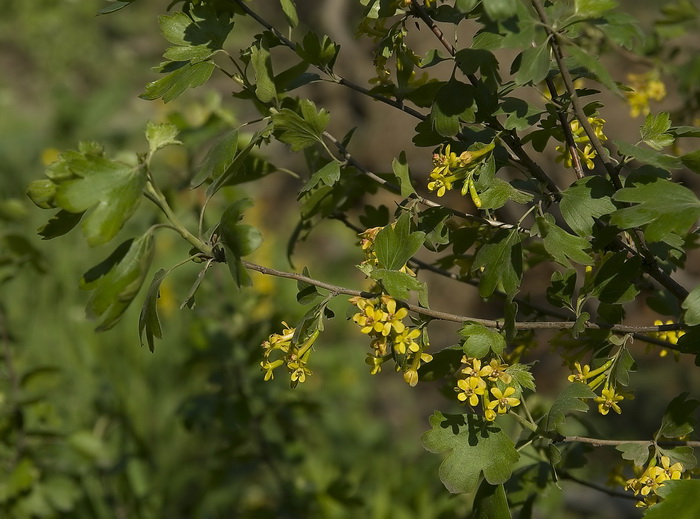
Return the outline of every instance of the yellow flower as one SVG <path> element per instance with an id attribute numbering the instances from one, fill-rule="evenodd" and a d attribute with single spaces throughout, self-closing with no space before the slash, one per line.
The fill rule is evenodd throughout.
<path id="1" fill-rule="evenodd" d="M 487 409 L 496 410 L 498 414 L 504 414 L 511 408 L 520 405 L 520 400 L 511 396 L 516 392 L 515 387 L 509 386 L 502 392 L 498 387 L 493 387 L 490 391 L 495 400 L 488 402 Z"/>
<path id="2" fill-rule="evenodd" d="M 664 83 L 658 79 L 658 72 L 654 71 L 646 74 L 628 74 L 628 79 L 630 82 L 631 91 L 625 92 L 630 108 L 630 116 L 637 117 L 642 114 L 646 115 L 650 113 L 649 100 L 661 101 L 666 95 L 666 91 Z"/>
<path id="3" fill-rule="evenodd" d="M 506 372 L 508 365 L 502 363 L 496 359 L 492 359 L 489 364 L 491 372 L 488 376 L 489 380 L 495 382 L 499 380 L 505 384 L 510 384 L 512 380 L 512 376 Z"/>
<path id="4" fill-rule="evenodd" d="M 479 404 L 479 396 L 485 394 L 486 384 L 481 378 L 475 377 L 469 377 L 467 378 L 458 380 L 456 389 L 454 390 L 458 392 L 457 399 L 463 402 L 468 401 L 473 408 Z"/>
<path id="5" fill-rule="evenodd" d="M 373 332 L 382 332 L 384 325 L 385 313 L 380 309 L 375 307 L 373 303 L 366 299 L 361 298 L 355 301 L 356 306 L 362 311 L 353 316 L 353 321 L 361 327 L 361 332 L 367 334 Z"/>
<path id="6" fill-rule="evenodd" d="M 617 403 L 625 398 L 622 395 L 616 394 L 614 388 L 602 389 L 602 396 L 595 398 L 594 401 L 598 403 L 598 410 L 601 415 L 607 415 L 610 409 L 614 410 L 617 414 L 621 414 L 621 409 Z"/>
<path id="7" fill-rule="evenodd" d="M 382 335 L 387 336 L 390 334 L 392 329 L 399 334 L 405 330 L 405 326 L 402 321 L 408 314 L 408 310 L 405 308 L 396 309 L 397 304 L 395 299 L 383 295 L 382 301 L 386 310 L 381 318 L 383 324 L 381 330 Z"/>
<path id="8" fill-rule="evenodd" d="M 421 333 L 419 329 L 415 328 L 411 329 L 407 328 L 400 333 L 398 333 L 394 339 L 394 348 L 398 354 L 406 354 L 407 351 L 418 352 L 420 348 L 419 344 L 414 341 L 419 337 Z"/>
<path id="9" fill-rule="evenodd" d="M 383 357 L 371 355 L 372 354 L 367 354 L 365 361 L 371 368 L 370 374 L 374 375 L 382 371 L 382 365 L 385 360 Z"/>
<path id="10" fill-rule="evenodd" d="M 576 373 L 569 376 L 568 379 L 571 382 L 580 382 L 584 383 L 590 376 L 590 366 L 588 365 L 581 366 L 580 362 L 575 362 L 574 365 L 576 369 Z"/>
<path id="11" fill-rule="evenodd" d="M 666 479 L 675 480 L 680 479 L 681 475 L 684 470 L 683 466 L 680 462 L 670 465 L 670 458 L 667 456 L 661 456 L 661 462 L 662 466 L 660 467 Z M 657 465 L 657 469 L 659 468 Z"/>

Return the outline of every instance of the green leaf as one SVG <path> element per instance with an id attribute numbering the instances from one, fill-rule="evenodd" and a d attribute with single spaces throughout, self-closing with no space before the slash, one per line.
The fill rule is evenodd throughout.
<path id="1" fill-rule="evenodd" d="M 511 68 L 511 73 L 515 73 L 515 82 L 517 85 L 536 84 L 544 80 L 549 72 L 551 59 L 549 46 L 546 42 L 534 47 L 530 47 L 525 50 L 515 59 Z"/>
<path id="2" fill-rule="evenodd" d="M 464 355 L 461 347 L 455 345 L 443 349 L 433 354 L 433 360 L 430 362 L 421 366 L 419 370 L 419 379 L 422 381 L 435 381 L 440 380 L 456 371 L 461 366 L 461 359 Z"/>
<path id="3" fill-rule="evenodd" d="M 566 308 L 574 310 L 572 302 L 574 291 L 576 287 L 576 271 L 573 269 L 568 269 L 564 272 L 556 271 L 551 275 L 551 283 L 546 292 L 547 301 L 554 306 Z"/>
<path id="4" fill-rule="evenodd" d="M 317 112 L 316 107 L 312 101 L 305 99 L 301 99 L 300 104 L 301 116 L 290 109 L 285 108 L 272 116 L 274 127 L 280 141 L 290 144 L 292 151 L 298 151 L 321 141 L 323 132 L 328 124 L 330 117 L 327 111 L 324 108 Z"/>
<path id="5" fill-rule="evenodd" d="M 280 4 L 286 19 L 290 27 L 293 28 L 297 27 L 299 21 L 298 16 L 295 5 L 293 0 L 280 0 Z"/>
<path id="6" fill-rule="evenodd" d="M 612 213 L 617 209 L 611 198 L 616 190 L 609 181 L 599 176 L 590 176 L 578 180 L 572 184 L 563 192 L 560 206 L 562 215 L 567 224 L 581 237 L 592 236 L 595 223 L 595 219 Z"/>
<path id="7" fill-rule="evenodd" d="M 319 35 L 310 30 L 304 37 L 302 45 L 297 45 L 296 52 L 303 60 L 316 66 L 323 70 L 329 70 L 333 67 L 339 51 L 340 47 L 330 40 L 325 34 L 320 41 Z"/>
<path id="8" fill-rule="evenodd" d="M 303 194 L 313 188 L 320 182 L 327 186 L 332 186 L 339 180 L 341 175 L 340 166 L 338 162 L 333 160 L 323 166 L 317 171 L 310 178 L 300 191 L 297 199 L 301 198 Z"/>
<path id="9" fill-rule="evenodd" d="M 687 480 L 673 480 L 665 481 L 663 485 L 658 488 L 656 492 L 664 498 L 662 501 L 647 509 L 644 519 L 695 519 L 700 516 L 700 501 L 697 496 L 700 495 L 700 480 L 694 479 Z"/>
<path id="10" fill-rule="evenodd" d="M 243 218 L 243 212 L 252 205 L 252 201 L 248 199 L 239 199 L 230 204 L 223 212 L 218 228 L 225 254 L 227 265 L 232 276 L 238 287 L 251 285 L 252 281 L 243 264 L 241 258 L 254 252 L 263 242 L 262 233 L 256 228 L 246 224 L 237 223 Z"/>
<path id="11" fill-rule="evenodd" d="M 89 154 L 83 153 L 70 156 L 67 165 L 77 178 L 61 182 L 57 187 L 55 199 L 57 205 L 68 212 L 81 213 L 91 210 L 84 219 L 82 229 L 89 245 L 94 246 L 106 243 L 114 237 L 135 211 L 147 181 L 146 170 L 140 166 L 136 167 L 109 159 L 102 154 Z"/>
<path id="12" fill-rule="evenodd" d="M 671 125 L 670 117 L 668 113 L 663 112 L 657 115 L 648 114 L 643 125 L 640 129 L 640 134 L 643 142 L 655 149 L 659 150 L 674 143 L 674 136 L 667 132 Z"/>
<path id="13" fill-rule="evenodd" d="M 634 283 L 635 278 L 638 277 L 641 266 L 641 259 L 637 257 L 628 258 L 622 253 L 610 253 L 605 256 L 602 263 L 595 270 L 588 293 L 590 296 L 597 297 L 601 302 L 609 304 L 618 304 L 632 301 L 639 292 Z"/>
<path id="14" fill-rule="evenodd" d="M 521 392 L 523 388 L 528 389 L 534 392 L 536 389 L 534 378 L 528 366 L 517 363 L 508 366 L 505 371 L 512 376 L 514 384 L 519 387 Z"/>
<path id="15" fill-rule="evenodd" d="M 614 196 L 614 200 L 636 204 L 631 207 L 622 208 L 613 213 L 611 220 L 613 224 L 623 229 L 627 229 L 645 226 L 644 233 L 648 241 L 653 242 L 662 241 L 673 233 L 684 236 L 700 216 L 700 202 L 693 192 L 680 184 L 659 178 L 655 178 L 650 181 L 621 189 Z"/>
<path id="16" fill-rule="evenodd" d="M 597 17 L 610 10 L 615 8 L 618 4 L 616 0 L 575 0 L 575 13 L 580 16 L 589 17 Z"/>
<path id="17" fill-rule="evenodd" d="M 670 459 L 670 466 L 678 462 L 681 463 L 685 470 L 691 470 L 697 466 L 697 459 L 695 456 L 693 447 L 687 446 L 679 446 L 671 448 L 659 448 L 659 454 L 663 456 L 668 456 Z"/>
<path id="18" fill-rule="evenodd" d="M 26 192 L 27 195 L 36 206 L 43 209 L 51 209 L 55 207 L 54 199 L 56 192 L 56 183 L 50 179 L 45 179 L 35 180 L 30 183 Z"/>
<path id="19" fill-rule="evenodd" d="M 388 294 L 397 299 L 408 299 L 410 296 L 410 291 L 415 291 L 420 292 L 426 289 L 425 283 L 420 282 L 414 277 L 404 272 L 394 270 L 378 269 L 374 269 L 371 273 L 370 277 L 375 280 L 381 282 Z"/>
<path id="20" fill-rule="evenodd" d="M 407 262 L 421 247 L 425 239 L 425 233 L 418 231 L 414 232 L 410 232 L 411 218 L 408 213 L 403 213 L 394 225 L 388 225 L 378 232 L 375 241 L 375 249 L 380 268 L 391 270 L 400 270 Z"/>
<path id="21" fill-rule="evenodd" d="M 511 230 L 500 230 L 486 243 L 478 250 L 471 271 L 477 271 L 483 267 L 479 288 L 480 297 L 489 297 L 500 285 L 508 296 L 512 296 L 518 291 L 522 275 L 522 248 L 519 234 L 516 228 Z"/>
<path id="22" fill-rule="evenodd" d="M 482 481 L 475 495 L 472 516 L 473 519 L 507 519 L 512 518 L 505 490 L 503 485 L 491 485 L 486 481 Z"/>
<path id="23" fill-rule="evenodd" d="M 654 150 L 630 144 L 623 141 L 613 141 L 621 155 L 631 157 L 641 162 L 655 166 L 664 169 L 677 169 L 683 166 L 681 159 L 670 155 L 664 154 Z"/>
<path id="24" fill-rule="evenodd" d="M 455 79 L 451 79 L 445 85 L 438 90 L 431 108 L 430 119 L 432 127 L 437 133 L 444 137 L 451 137 L 457 135 L 460 129 L 461 121 L 468 122 L 473 122 L 475 113 L 474 88 Z"/>
<path id="25" fill-rule="evenodd" d="M 415 194 L 415 191 L 412 185 L 409 167 L 405 152 L 401 151 L 399 157 L 392 160 L 392 170 L 399 183 L 401 196 L 405 198 Z"/>
<path id="26" fill-rule="evenodd" d="M 700 286 L 698 286 L 690 292 L 690 293 L 682 303 L 682 307 L 685 311 L 683 321 L 690 326 L 694 326 L 700 324 Z"/>
<path id="27" fill-rule="evenodd" d="M 649 444 L 645 443 L 644 444 L 636 443 L 622 443 L 614 448 L 622 453 L 622 458 L 628 460 L 632 461 L 635 465 L 640 467 L 645 465 L 649 458 Z"/>
<path id="28" fill-rule="evenodd" d="M 265 40 L 261 39 L 256 44 L 251 47 L 251 65 L 253 66 L 255 78 L 255 94 L 260 101 L 264 103 L 268 103 L 277 98 L 277 90 L 273 79 L 274 75 L 270 53 Z"/>
<path id="29" fill-rule="evenodd" d="M 155 246 L 153 235 L 148 233 L 136 240 L 128 240 L 120 245 L 111 256 L 101 264 L 87 272 L 81 281 L 83 288 L 93 290 L 86 304 L 86 317 L 90 320 L 100 320 L 95 331 L 104 331 L 113 327 L 120 319 L 139 291 L 147 275 L 154 254 Z"/>
<path id="30" fill-rule="evenodd" d="M 544 431 L 553 431 L 558 427 L 564 423 L 566 415 L 573 411 L 587 412 L 589 408 L 588 404 L 582 400 L 595 398 L 597 395 L 588 385 L 578 382 L 569 385 L 560 393 L 540 424 Z"/>
<path id="31" fill-rule="evenodd" d="M 149 144 L 149 153 L 152 154 L 156 151 L 164 147 L 171 145 L 180 145 L 183 143 L 176 139 L 179 132 L 178 128 L 174 125 L 169 123 L 155 123 L 148 121 L 146 129 L 146 137 Z"/>
<path id="32" fill-rule="evenodd" d="M 506 114 L 508 115 L 503 124 L 507 130 L 515 130 L 520 131 L 534 127 L 540 119 L 543 112 L 539 107 L 532 105 L 521 99 L 511 97 L 507 97 L 502 102 L 496 114 Z"/>
<path id="33" fill-rule="evenodd" d="M 680 156 L 680 159 L 684 166 L 695 173 L 700 173 L 700 149 Z"/>
<path id="34" fill-rule="evenodd" d="M 189 88 L 194 88 L 203 84 L 210 78 L 215 66 L 211 61 L 203 61 L 193 64 L 183 63 L 181 66 L 160 79 L 147 84 L 144 93 L 139 96 L 143 99 L 150 100 L 154 100 L 160 98 L 166 103 L 178 97 Z"/>
<path id="35" fill-rule="evenodd" d="M 466 322 L 458 331 L 459 335 L 465 339 L 463 345 L 463 351 L 468 357 L 483 358 L 491 352 L 499 354 L 504 351 L 506 344 L 504 337 L 499 333 L 480 324 Z"/>
<path id="36" fill-rule="evenodd" d="M 169 41 L 177 46 L 167 49 L 164 57 L 173 61 L 188 61 L 192 59 L 199 60 L 208 58 L 217 50 L 222 49 L 226 39 L 233 27 L 230 17 L 225 11 L 219 16 L 211 6 L 201 5 L 195 5 L 190 10 L 189 15 L 184 12 L 176 12 L 171 15 L 161 15 L 158 20 L 162 34 Z"/>
<path id="37" fill-rule="evenodd" d="M 679 438 L 687 435 L 695 430 L 695 423 L 694 414 L 700 403 L 698 400 L 691 399 L 687 400 L 689 393 L 685 392 L 676 397 L 670 402 L 662 419 L 662 423 L 658 432 L 657 437 L 673 438 Z"/>
<path id="38" fill-rule="evenodd" d="M 483 6 L 486 13 L 491 20 L 502 20 L 513 16 L 517 11 L 517 0 L 483 0 Z"/>
<path id="39" fill-rule="evenodd" d="M 532 230 L 542 237 L 544 246 L 546 250 L 554 259 L 557 262 L 565 267 L 572 267 L 571 261 L 583 265 L 591 265 L 594 263 L 592 257 L 583 251 L 591 248 L 591 246 L 587 239 L 579 236 L 575 236 L 568 233 L 556 225 L 554 217 L 550 214 L 536 217 L 536 227 Z"/>
<path id="40" fill-rule="evenodd" d="M 237 128 L 227 132 L 214 143 L 208 152 L 197 174 L 191 181 L 190 188 L 196 188 L 206 181 L 207 179 L 220 177 L 232 165 L 238 146 L 239 134 Z"/>
<path id="41" fill-rule="evenodd" d="M 207 189 L 206 194 L 210 197 L 220 189 L 224 185 L 245 174 L 245 170 L 244 166 L 251 152 L 255 146 L 259 145 L 262 140 L 270 131 L 270 127 L 266 126 L 254 134 L 248 143 L 234 158 L 227 169 L 215 179 Z M 224 154 L 226 149 L 219 150 Z M 224 148 L 226 144 L 222 142 L 221 144 Z"/>
<path id="42" fill-rule="evenodd" d="M 612 78 L 606 67 L 601 63 L 599 57 L 590 55 L 588 52 L 574 45 L 569 45 L 565 48 L 573 58 L 582 66 L 587 69 L 596 76 L 598 80 L 612 92 L 621 96 L 622 94 L 618 86 Z"/>
<path id="43" fill-rule="evenodd" d="M 61 210 L 51 218 L 49 220 L 46 224 L 40 227 L 37 232 L 41 236 L 43 240 L 49 240 L 64 235 L 73 229 L 80 221 L 85 213 L 74 213 L 63 210 Z"/>
<path id="44" fill-rule="evenodd" d="M 510 478 L 513 466 L 519 459 L 519 455 L 509 437 L 502 431 L 498 425 L 473 414 L 459 415 L 443 414 L 437 410 L 430 418 L 431 430 L 422 435 L 421 442 L 425 449 L 434 453 L 448 453 L 440 466 L 439 473 L 440 479 L 448 490 L 453 493 L 472 492 L 476 490 L 482 476 L 490 485 L 498 485 L 504 483 Z"/>
<path id="45" fill-rule="evenodd" d="M 296 298 L 298 303 L 302 305 L 305 305 L 310 303 L 317 299 L 321 295 L 318 290 L 316 286 L 301 280 L 297 280 L 297 294 Z M 310 277 L 309 271 L 307 267 L 304 267 L 302 273 L 305 277 Z"/>
<path id="46" fill-rule="evenodd" d="M 112 13 L 122 9 L 127 6 L 134 2 L 136 0 L 122 0 L 124 1 L 107 0 L 108 5 L 104 7 L 99 11 L 98 10 L 98 15 L 102 15 Z"/>
<path id="47" fill-rule="evenodd" d="M 488 187 L 485 191 L 478 193 L 481 200 L 481 210 L 492 209 L 497 209 L 502 207 L 506 202 L 511 201 L 521 204 L 525 204 L 532 200 L 533 196 L 530 194 L 515 188 L 508 182 L 504 181 L 497 177 L 493 177 L 488 183 Z M 477 190 L 482 184 L 477 180 Z"/>
<path id="48" fill-rule="evenodd" d="M 157 310 L 157 301 L 160 296 L 160 285 L 169 272 L 164 269 L 159 269 L 154 275 L 152 282 L 148 289 L 139 317 L 139 335 L 141 342 L 141 346 L 143 346 L 143 335 L 145 331 L 146 338 L 150 351 L 154 352 L 154 337 L 162 339 L 162 331 Z"/>

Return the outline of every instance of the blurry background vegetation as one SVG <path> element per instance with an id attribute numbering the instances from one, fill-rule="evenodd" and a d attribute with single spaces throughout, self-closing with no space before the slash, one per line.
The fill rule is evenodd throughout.
<path id="1" fill-rule="evenodd" d="M 345 324 L 346 307 L 332 304 L 337 317 L 329 323 L 314 357 L 314 376 L 292 392 L 285 380 L 261 381 L 259 344 L 286 319 L 292 326 L 305 310 L 295 303 L 295 284 L 256 276 L 253 290 L 238 293 L 225 268 L 216 269 L 200 290 L 194 310 L 178 309 L 196 276 L 196 268 L 182 267 L 163 285 L 160 304 L 166 334 L 153 355 L 140 345 L 137 333 L 138 307 L 132 308 L 116 328 L 97 335 L 82 314 L 86 296 L 76 285 L 82 273 L 104 258 L 112 249 L 87 250 L 76 233 L 58 242 L 41 242 L 35 231 L 45 220 L 23 195 L 27 186 L 60 149 L 74 148 L 79 140 L 100 140 L 112 154 L 122 149 L 144 150 L 143 128 L 147 120 L 170 120 L 190 129 L 182 139 L 194 146 L 218 134 L 245 106 L 230 99 L 230 87 L 224 82 L 197 89 L 168 105 L 138 99 L 165 47 L 155 20 L 169 2 L 141 2 L 116 15 L 94 17 L 102 5 L 98 0 L 4 0 L 0 26 L 0 388 L 0 518 L 281 518 L 288 517 L 447 518 L 468 516 L 470 496 L 450 496 L 436 477 L 440 458 L 423 451 L 418 443 L 432 409 L 458 413 L 461 407 L 440 397 L 438 388 L 427 382 L 412 390 L 392 373 L 371 377 L 365 364 L 366 340 Z M 384 113 L 374 104 L 336 91 L 314 91 L 320 103 L 330 103 L 335 123 L 345 133 L 348 119 L 360 127 L 356 141 L 359 156 L 374 170 L 388 170 L 391 158 L 411 145 L 403 114 Z M 642 404 L 600 423 L 601 429 L 634 439 L 652 432 L 669 398 L 692 385 L 688 373 L 667 358 L 646 381 L 632 380 Z M 257 201 L 253 216 L 266 235 L 266 244 L 253 259 L 266 265 L 289 269 L 284 250 L 294 223 L 283 212 L 296 203 L 288 195 L 289 176 L 273 175 L 245 192 Z M 355 238 L 339 223 L 321 228 L 294 254 L 297 266 L 308 264 L 318 278 L 361 287 L 360 273 L 333 268 L 361 261 Z M 597 492 L 563 481 L 566 492 L 542 496 L 534 517 L 635 517 L 629 501 L 600 498 Z M 197 202 L 184 187 L 200 156 L 173 147 L 158 166 L 176 207 L 185 214 Z M 327 1 L 325 10 L 301 9 L 307 21 L 320 23 L 339 40 L 353 34 L 352 26 L 338 28 L 332 9 L 352 15 L 355 2 Z M 480 315 L 480 302 L 471 288 L 447 300 L 439 284 L 430 292 L 441 308 Z M 173 236 L 158 235 L 157 268 L 170 266 L 188 254 Z M 545 360 L 534 370 L 541 388 L 560 387 L 566 380 L 559 362 Z M 361 43 L 347 44 L 340 56 L 364 56 L 368 69 L 358 69 L 356 58 L 345 66 L 361 82 L 372 76 L 371 62 Z M 239 22 L 231 38 L 245 42 L 259 28 Z M 408 150 L 417 171 L 429 165 L 429 152 Z M 134 225 L 150 226 L 156 212 L 144 204 Z M 282 148 L 273 161 L 288 168 L 295 163 Z M 452 338 L 433 335 L 435 349 L 449 345 Z M 600 457 L 602 465 L 616 462 L 616 452 Z M 537 487 L 537 477 L 517 483 Z"/>

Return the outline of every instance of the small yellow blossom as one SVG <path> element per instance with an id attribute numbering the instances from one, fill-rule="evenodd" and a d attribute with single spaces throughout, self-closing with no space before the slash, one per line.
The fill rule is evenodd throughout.
<path id="1" fill-rule="evenodd" d="M 420 345 L 414 341 L 421 335 L 420 329 L 415 328 L 412 329 L 406 328 L 394 337 L 394 348 L 397 353 L 406 355 L 407 351 L 416 352 L 420 351 Z"/>
<path id="2" fill-rule="evenodd" d="M 408 314 L 407 308 L 396 309 L 397 303 L 395 299 L 383 295 L 382 300 L 385 310 L 384 314 L 382 318 L 383 324 L 381 331 L 382 335 L 387 336 L 391 333 L 392 329 L 397 333 L 401 333 L 405 330 L 405 326 L 402 321 Z"/>
<path id="3" fill-rule="evenodd" d="M 487 408 L 493 410 L 495 409 L 498 414 L 504 414 L 511 408 L 520 405 L 520 400 L 511 396 L 516 393 L 515 387 L 509 386 L 502 392 L 498 387 L 493 387 L 490 391 L 495 399 L 487 404 Z"/>
<path id="4" fill-rule="evenodd" d="M 506 371 L 508 367 L 507 365 L 502 363 L 496 359 L 492 359 L 489 364 L 490 369 L 491 373 L 488 375 L 489 380 L 495 382 L 499 380 L 505 384 L 510 384 L 512 380 L 512 376 Z"/>
<path id="5" fill-rule="evenodd" d="M 631 90 L 625 93 L 630 107 L 630 113 L 631 117 L 637 117 L 640 115 L 646 115 L 650 113 L 649 100 L 660 101 L 666 97 L 666 89 L 664 83 L 658 78 L 658 73 L 654 71 L 646 74 L 628 74 L 628 78 Z"/>
<path id="6" fill-rule="evenodd" d="M 456 389 L 454 390 L 458 392 L 457 399 L 463 402 L 467 401 L 473 408 L 479 404 L 479 396 L 484 394 L 486 389 L 486 384 L 481 378 L 475 377 L 469 377 L 467 378 L 458 380 Z"/>
<path id="7" fill-rule="evenodd" d="M 590 376 L 589 372 L 590 374 L 591 369 L 589 365 L 584 365 L 583 368 L 579 362 L 575 362 L 574 364 L 576 372 L 569 376 L 568 379 L 571 382 L 580 382 L 585 383 Z"/>
<path id="8" fill-rule="evenodd" d="M 601 415 L 607 415 L 610 409 L 621 415 L 621 409 L 617 403 L 625 398 L 621 394 L 616 394 L 614 388 L 607 388 L 602 390 L 602 395 L 593 400 L 598 403 L 598 410 Z"/>

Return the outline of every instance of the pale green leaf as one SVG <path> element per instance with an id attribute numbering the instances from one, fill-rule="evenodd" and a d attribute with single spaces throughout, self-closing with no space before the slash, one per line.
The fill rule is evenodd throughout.
<path id="1" fill-rule="evenodd" d="M 291 28 L 295 28 L 299 24 L 299 20 L 294 0 L 280 0 L 280 4 L 283 12 L 288 23 Z"/>
<path id="2" fill-rule="evenodd" d="M 466 322 L 458 331 L 459 335 L 464 338 L 463 345 L 463 351 L 469 357 L 478 358 L 482 358 L 492 352 L 496 354 L 500 354 L 504 351 L 506 344 L 504 337 L 499 333 L 480 324 Z"/>
<path id="3" fill-rule="evenodd" d="M 700 285 L 699 287 L 694 288 L 682 303 L 682 307 L 685 311 L 683 321 L 690 326 L 694 326 L 700 324 Z"/>
<path id="4" fill-rule="evenodd" d="M 592 235 L 596 219 L 612 213 L 617 209 L 611 198 L 615 191 L 614 187 L 608 180 L 598 176 L 588 176 L 573 183 L 563 192 L 560 206 L 562 215 L 567 224 L 580 236 L 585 237 Z"/>
<path id="5" fill-rule="evenodd" d="M 511 73 L 517 72 L 515 75 L 515 81 L 517 85 L 536 84 L 544 80 L 549 71 L 551 62 L 549 45 L 545 42 L 535 47 L 531 47 L 524 50 L 514 62 L 511 68 Z"/>
<path id="6" fill-rule="evenodd" d="M 419 292 L 425 289 L 425 283 L 420 282 L 414 277 L 404 272 L 394 270 L 378 269 L 374 269 L 371 273 L 370 278 L 380 282 L 388 294 L 396 299 L 409 299 L 411 291 Z"/>
<path id="7" fill-rule="evenodd" d="M 655 150 L 630 144 L 623 141 L 613 141 L 621 155 L 631 157 L 641 162 L 655 166 L 664 169 L 679 169 L 683 164 L 680 158 L 661 153 Z"/>
<path id="8" fill-rule="evenodd" d="M 668 113 L 663 112 L 656 115 L 652 114 L 647 115 L 644 123 L 640 129 L 640 134 L 643 142 L 657 150 L 670 145 L 675 141 L 674 136 L 667 132 L 671 125 L 670 117 Z"/>
<path id="9" fill-rule="evenodd" d="M 149 144 L 149 151 L 151 154 L 164 147 L 171 145 L 180 145 L 183 143 L 176 138 L 179 132 L 178 128 L 174 125 L 169 123 L 155 123 L 148 121 L 146 129 L 146 137 Z"/>
<path id="10" fill-rule="evenodd" d="M 256 45 L 251 46 L 251 63 L 254 69 L 255 81 L 255 93 L 258 99 L 264 103 L 268 103 L 277 97 L 277 92 L 274 80 L 271 57 L 264 40 L 260 40 Z"/>
<path id="11" fill-rule="evenodd" d="M 482 477 L 491 485 L 498 485 L 504 483 L 510 478 L 514 464 L 518 461 L 519 455 L 509 437 L 494 422 L 488 422 L 475 414 L 457 415 L 444 415 L 437 410 L 430 418 L 431 430 L 422 435 L 421 442 L 425 449 L 434 453 L 447 453 L 446 457 L 440 466 L 439 473 L 440 479 L 449 491 L 453 493 L 472 492 L 476 490 Z"/>
<path id="12" fill-rule="evenodd" d="M 410 171 L 405 152 L 402 151 L 398 158 L 394 158 L 392 161 L 392 169 L 394 174 L 398 181 L 402 197 L 408 197 L 415 193 L 415 191 L 412 185 L 411 180 Z"/>
<path id="13" fill-rule="evenodd" d="M 189 88 L 194 88 L 203 84 L 209 79 L 215 67 L 213 63 L 209 61 L 204 61 L 193 64 L 184 63 L 161 79 L 147 84 L 145 91 L 140 97 L 147 100 L 151 100 L 162 98 L 166 103 L 178 97 Z"/>
<path id="14" fill-rule="evenodd" d="M 145 331 L 146 338 L 150 351 L 154 352 L 154 338 L 162 339 L 162 331 L 157 309 L 157 301 L 160 296 L 160 285 L 169 272 L 164 269 L 159 269 L 155 274 L 146 294 L 139 318 L 139 335 L 141 342 L 141 346 L 143 346 L 143 336 Z"/>
<path id="15" fill-rule="evenodd" d="M 323 132 L 328 124 L 330 116 L 326 110 L 322 109 L 317 112 L 315 105 L 311 100 L 303 99 L 299 104 L 301 115 L 287 108 L 283 109 L 277 113 L 273 114 L 272 118 L 274 125 L 275 131 L 280 141 L 290 144 L 292 151 L 298 151 L 321 141 Z"/>
<path id="16" fill-rule="evenodd" d="M 332 186 L 340 179 L 341 173 L 339 162 L 332 160 L 323 166 L 317 171 L 310 178 L 300 191 L 298 198 L 300 198 L 306 192 L 314 188 L 317 184 L 322 183 L 327 186 Z"/>
<path id="17" fill-rule="evenodd" d="M 632 461 L 635 465 L 640 467 L 646 464 L 649 458 L 649 443 L 623 443 L 615 447 L 615 449 L 621 452 L 623 459 Z"/>

